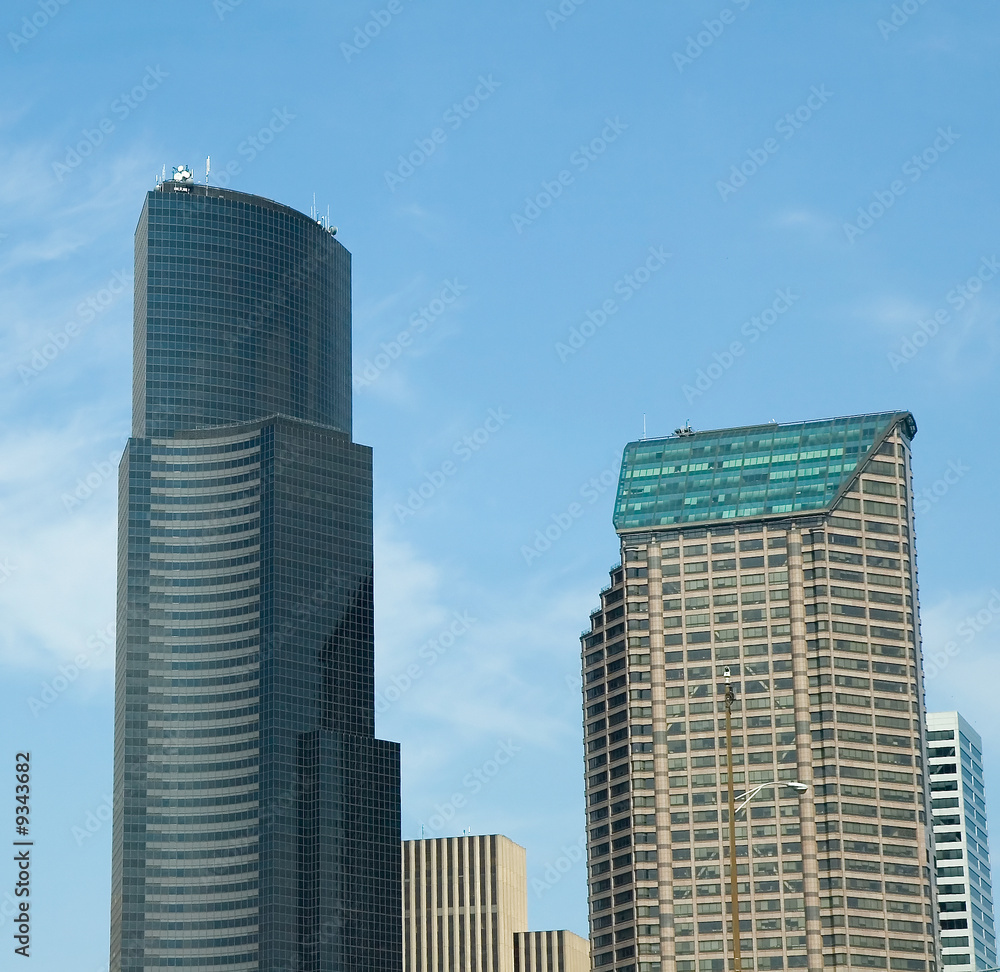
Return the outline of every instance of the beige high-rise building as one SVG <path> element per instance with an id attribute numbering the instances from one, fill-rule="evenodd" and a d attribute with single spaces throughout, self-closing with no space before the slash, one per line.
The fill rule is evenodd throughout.
<path id="1" fill-rule="evenodd" d="M 589 944 L 586 940 L 569 931 L 551 931 L 521 932 L 514 934 L 514 972 L 589 972 L 590 966 Z"/>
<path id="2" fill-rule="evenodd" d="M 568 931 L 528 931 L 526 849 L 502 835 L 427 838 L 403 842 L 403 924 L 404 972 L 589 972 L 589 942 Z"/>
<path id="3" fill-rule="evenodd" d="M 526 850 L 503 835 L 434 838 L 403 842 L 404 972 L 513 972 L 513 933 L 528 930 Z"/>
<path id="4" fill-rule="evenodd" d="M 924 712 L 913 527 L 910 444 L 917 428 L 909 412 L 892 412 L 801 423 L 694 432 L 630 443 L 625 451 L 615 510 L 622 557 L 582 640 L 591 944 L 595 969 L 605 972 L 715 972 L 734 967 L 734 938 L 730 897 L 728 788 L 730 771 L 738 804 L 750 798 L 733 822 L 743 970 L 853 968 L 935 972 L 936 901 L 929 870 L 933 850 L 926 819 L 927 789 L 923 767 Z M 725 668 L 733 682 L 732 768 L 725 757 Z"/>

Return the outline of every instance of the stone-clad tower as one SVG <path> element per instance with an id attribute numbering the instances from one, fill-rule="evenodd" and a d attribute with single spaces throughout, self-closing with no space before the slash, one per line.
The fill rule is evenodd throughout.
<path id="1" fill-rule="evenodd" d="M 582 640 L 591 939 L 594 968 L 606 972 L 717 972 L 734 967 L 734 933 L 730 899 L 729 826 L 735 827 L 739 932 L 744 970 L 822 969 L 844 966 L 912 972 L 935 971 L 935 899 L 929 871 L 933 850 L 926 814 L 923 695 L 913 528 L 910 446 L 917 427 L 909 412 L 891 412 L 785 425 L 775 424 L 678 435 L 629 443 L 625 451 L 615 510 L 622 557 Z M 732 767 L 726 762 L 725 668 L 734 684 Z M 737 795 L 753 798 L 731 824 L 726 803 L 730 772 Z"/>

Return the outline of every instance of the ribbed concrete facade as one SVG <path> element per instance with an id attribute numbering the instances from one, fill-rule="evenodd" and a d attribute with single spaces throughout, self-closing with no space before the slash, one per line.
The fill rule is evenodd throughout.
<path id="1" fill-rule="evenodd" d="M 951 972 L 970 972 L 974 969 L 996 968 L 997 959 L 990 857 L 989 853 L 981 737 L 959 712 L 927 713 L 928 745 L 928 771 L 935 844 L 935 857 L 943 965 Z"/>
<path id="2" fill-rule="evenodd" d="M 589 945 L 587 941 L 566 930 L 553 931 L 521 932 L 514 934 L 514 972 L 588 972 L 590 965 Z"/>
<path id="3" fill-rule="evenodd" d="M 405 972 L 514 972 L 513 933 L 527 931 L 527 886 L 525 849 L 502 835 L 437 838 L 403 842 L 403 931 Z"/>
<path id="4" fill-rule="evenodd" d="M 634 442 L 627 448 L 615 514 L 622 556 L 582 639 L 591 942 L 594 968 L 606 972 L 720 972 L 735 965 L 730 889 L 724 670 L 730 667 L 733 681 L 733 781 L 737 797 L 769 782 L 734 822 L 743 970 L 855 968 L 934 972 L 936 902 L 931 884 L 922 739 L 924 714 L 911 497 L 910 442 L 916 428 L 909 413 L 885 413 L 790 426 L 771 425 Z M 781 784 L 805 783 L 804 794 Z"/>

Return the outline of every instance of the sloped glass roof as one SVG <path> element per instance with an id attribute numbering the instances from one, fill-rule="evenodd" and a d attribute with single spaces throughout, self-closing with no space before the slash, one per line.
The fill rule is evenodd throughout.
<path id="1" fill-rule="evenodd" d="M 624 451 L 613 522 L 618 531 L 709 521 L 771 516 L 827 509 L 864 459 L 899 422 L 909 439 L 917 432 L 910 412 L 895 411 L 780 425 L 774 424 L 719 430 L 630 442 Z"/>

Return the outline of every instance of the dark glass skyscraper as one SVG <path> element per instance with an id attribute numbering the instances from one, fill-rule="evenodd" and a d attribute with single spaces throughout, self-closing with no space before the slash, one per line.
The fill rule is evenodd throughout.
<path id="1" fill-rule="evenodd" d="M 136 234 L 133 434 L 121 464 L 116 698 L 111 971 L 136 972 L 165 967 L 236 972 L 398 970 L 401 956 L 399 746 L 374 737 L 371 449 L 351 442 L 351 355 L 350 253 L 322 226 L 297 211 L 257 196 L 172 180 L 148 194 Z"/>

